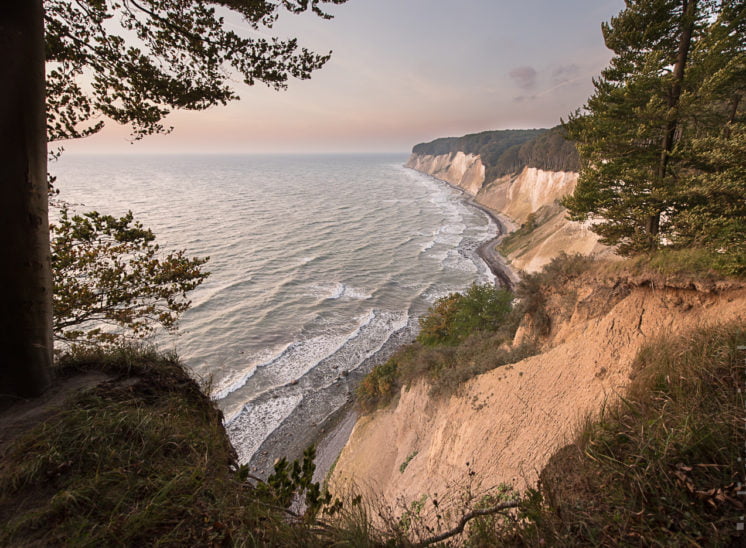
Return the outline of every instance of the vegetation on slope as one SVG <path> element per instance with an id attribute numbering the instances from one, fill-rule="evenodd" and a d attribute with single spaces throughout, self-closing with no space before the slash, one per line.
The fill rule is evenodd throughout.
<path id="1" fill-rule="evenodd" d="M 247 469 L 237 466 L 234 452 L 222 424 L 222 415 L 175 359 L 148 352 L 119 351 L 109 354 L 96 353 L 63 360 L 59 373 L 64 377 L 89 370 L 109 372 L 114 379 L 75 396 L 46 421 L 27 432 L 4 452 L 0 473 L 0 545 L 165 546 L 215 546 L 219 545 L 306 546 L 322 543 L 310 534 L 310 522 L 291 518 L 286 510 L 293 492 L 306 491 L 319 500 L 321 495 L 309 482 L 313 470 L 308 458 L 297 474 L 284 462 L 281 472 L 265 484 L 254 486 L 246 481 Z"/>
<path id="2" fill-rule="evenodd" d="M 385 363 L 375 367 L 361 382 L 356 392 L 358 405 L 364 410 L 369 411 L 386 404 L 399 392 L 400 388 L 419 378 L 428 378 L 434 394 L 450 394 L 469 378 L 503 365 L 515 362 L 534 353 L 536 346 L 530 342 L 514 349 L 510 345 L 523 312 L 521 308 L 513 308 L 514 294 L 508 290 L 495 286 L 475 284 L 463 294 L 454 293 L 437 300 L 420 322 L 421 330 L 415 342 L 401 348 Z"/>
<path id="3" fill-rule="evenodd" d="M 418 379 L 425 378 L 430 384 L 432 394 L 451 394 L 465 381 L 484 372 L 519 361 L 540 351 L 540 338 L 547 336 L 552 321 L 546 307 L 546 294 L 559 291 L 594 265 L 593 259 L 579 255 L 562 254 L 550 262 L 541 272 L 524 276 L 517 286 L 514 293 L 498 286 L 474 285 L 463 294 L 455 293 L 437 300 L 420 321 L 421 330 L 415 342 L 401 348 L 385 363 L 375 367 L 361 382 L 356 392 L 358 405 L 366 412 L 388 404 L 401 388 Z M 519 324 L 530 322 L 532 334 L 517 345 L 512 344 Z"/>
<path id="4" fill-rule="evenodd" d="M 542 473 L 539 487 L 524 496 L 518 520 L 498 520 L 472 529 L 471 546 L 529 546 L 624 545 L 647 546 L 722 546 L 736 543 L 743 512 L 743 500 L 736 492 L 743 478 L 743 395 L 746 331 L 743 321 L 683 335 L 672 334 L 649 343 L 640 351 L 635 366 L 637 372 L 627 395 L 615 406 L 607 408 L 597 420 L 589 421 L 579 434 L 576 442 L 558 451 Z"/>
<path id="5" fill-rule="evenodd" d="M 467 529 L 467 546 L 686 545 L 724 546 L 736 541 L 736 526 L 743 512 L 743 499 L 736 494 L 743 470 L 739 460 L 743 455 L 743 397 L 739 390 L 746 381 L 746 324 L 742 321 L 687 333 L 673 333 L 651 341 L 641 349 L 635 362 L 633 383 L 617 405 L 606 407 L 598 418 L 586 421 L 574 444 L 557 451 L 542 474 L 538 487 L 523 494 L 513 518 L 492 515 L 475 520 Z M 697 250 L 690 253 L 664 251 L 621 262 L 599 263 L 578 255 L 557 257 L 544 271 L 525 277 L 517 289 L 521 299 L 511 312 L 522 317 L 522 325 L 529 326 L 534 336 L 546 336 L 553 332 L 554 326 L 576 307 L 578 285 L 599 280 L 608 291 L 598 295 L 611 306 L 620 295 L 614 282 L 689 288 L 734 283 L 712 269 L 712 263 Z M 368 377 L 358 393 L 364 410 L 389 402 L 401 387 L 417 378 L 426 378 L 436 394 L 448 393 L 472 375 L 480 373 L 478 364 L 494 367 L 511 348 L 491 330 L 463 338 L 460 344 L 411 345 Z M 476 349 L 485 340 L 493 344 Z"/>

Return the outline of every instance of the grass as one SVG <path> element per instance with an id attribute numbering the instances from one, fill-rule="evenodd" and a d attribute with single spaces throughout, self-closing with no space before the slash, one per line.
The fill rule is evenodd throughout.
<path id="1" fill-rule="evenodd" d="M 426 346 L 416 342 L 399 349 L 386 363 L 375 367 L 361 382 L 356 391 L 356 400 L 359 408 L 365 412 L 370 412 L 391 402 L 401 389 L 420 379 L 426 379 L 430 384 L 430 393 L 437 398 L 450 395 L 471 378 L 501 366 L 514 363 L 535 354 L 538 348 L 534 342 L 528 342 L 516 347 L 511 347 L 506 344 L 506 336 L 502 333 L 479 332 L 472 335 L 456 346 Z"/>
<path id="2" fill-rule="evenodd" d="M 399 471 L 403 474 L 409 464 L 414 457 L 416 457 L 419 452 L 415 451 L 408 455 L 404 461 L 400 464 Z"/>
<path id="3" fill-rule="evenodd" d="M 93 353 L 62 361 L 60 374 L 71 375 L 80 370 L 97 369 L 118 375 L 117 379 L 77 395 L 50 418 L 16 441 L 4 457 L 0 472 L 0 545 L 162 546 L 262 545 L 305 546 L 311 541 L 304 527 L 290 522 L 270 504 L 258 498 L 253 487 L 239 478 L 234 452 L 222 427 L 222 415 L 175 359 L 148 352 L 119 351 L 112 354 Z"/>
<path id="4" fill-rule="evenodd" d="M 700 282 L 721 280 L 725 278 L 746 279 L 746 265 L 742 264 L 745 259 L 721 254 L 716 251 L 699 247 L 673 249 L 661 249 L 651 253 L 643 254 L 631 258 L 612 266 L 612 269 L 623 270 L 633 274 L 641 274 L 656 275 L 675 280 L 690 280 Z"/>
<path id="5" fill-rule="evenodd" d="M 480 542 L 473 545 L 564 546 L 588 545 L 615 546 L 734 546 L 738 540 L 736 526 L 744 512 L 743 499 L 737 493 L 739 482 L 743 481 L 744 433 L 744 401 L 739 388 L 745 385 L 746 350 L 738 348 L 746 344 L 746 328 L 742 322 L 704 330 L 685 336 L 669 336 L 653 341 L 640 351 L 636 364 L 637 373 L 630 390 L 619 404 L 606 409 L 599 418 L 588 422 L 575 443 L 557 452 L 541 475 L 539 488 L 524 498 L 521 519 L 493 530 L 486 544 Z"/>

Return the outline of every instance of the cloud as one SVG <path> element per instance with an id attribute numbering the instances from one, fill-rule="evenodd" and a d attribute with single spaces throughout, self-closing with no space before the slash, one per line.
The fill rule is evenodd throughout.
<path id="1" fill-rule="evenodd" d="M 552 78 L 555 83 L 561 83 L 572 79 L 578 76 L 580 71 L 580 67 L 573 63 L 574 64 L 565 65 L 556 67 L 552 72 Z"/>
<path id="2" fill-rule="evenodd" d="M 522 67 L 517 67 L 510 71 L 509 75 L 520 88 L 525 89 L 533 88 L 536 84 L 537 72 L 533 67 L 527 66 L 520 66 Z"/>

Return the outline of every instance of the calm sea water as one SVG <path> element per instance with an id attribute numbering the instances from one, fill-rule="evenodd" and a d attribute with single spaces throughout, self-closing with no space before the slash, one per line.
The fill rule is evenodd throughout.
<path id="1" fill-rule="evenodd" d="M 164 249 L 187 249 L 190 255 L 209 256 L 210 278 L 191 295 L 192 307 L 183 317 L 178 336 L 158 337 L 161 348 L 175 349 L 197 376 L 209 381 L 210 390 L 224 412 L 226 423 L 241 460 L 247 462 L 263 441 L 291 413 L 304 413 L 303 401 L 365 363 L 367 368 L 392 337 L 414 336 L 418 319 L 436 298 L 494 278 L 476 254 L 476 245 L 494 235 L 497 227 L 484 213 L 466 204 L 459 193 L 439 181 L 402 167 L 406 156 L 67 156 L 52 166 L 62 197 L 80 211 L 94 210 L 119 215 L 129 210 L 156 233 Z M 331 410 L 346 401 L 329 396 L 326 402 Z"/>

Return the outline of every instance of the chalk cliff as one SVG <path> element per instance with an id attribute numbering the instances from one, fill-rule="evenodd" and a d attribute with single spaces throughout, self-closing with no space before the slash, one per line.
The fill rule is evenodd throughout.
<path id="1" fill-rule="evenodd" d="M 578 172 L 559 168 L 576 167 L 576 161 L 562 159 L 569 155 L 566 143 L 554 144 L 551 150 L 534 144 L 539 140 L 544 143 L 558 139 L 557 131 L 553 130 L 505 151 L 487 167 L 480 154 L 445 149 L 441 146 L 417 145 L 405 166 L 445 181 L 464 190 L 475 198 L 476 202 L 506 217 L 518 226 L 524 225 L 544 207 L 543 223 L 535 227 L 531 234 L 527 234 L 506 254 L 513 268 L 530 272 L 538 270 L 560 253 L 611 254 L 611 250 L 599 243 L 598 238 L 590 229 L 588 225 L 567 220 L 564 211 L 558 203 L 562 197 L 573 192 L 577 184 Z M 462 143 L 452 143 L 451 147 L 470 148 Z M 501 175 L 490 179 L 489 172 Z M 515 159 L 511 151 L 517 150 Z M 548 169 L 555 165 L 559 169 Z"/>
<path id="2" fill-rule="evenodd" d="M 485 168 L 479 155 L 469 154 L 459 151 L 451 154 L 435 155 L 422 155 L 412 154 L 406 166 L 421 172 L 426 173 L 463 189 L 472 195 L 476 195 L 481 189 L 485 180 Z"/>
<path id="3" fill-rule="evenodd" d="M 619 399 L 634 376 L 633 364 L 642 345 L 663 334 L 692 332 L 705 326 L 746 319 L 746 285 L 736 282 L 701 284 L 620 271 L 607 260 L 600 267 L 550 286 L 544 304 L 550 328 L 534 326 L 527 315 L 516 333 L 514 347 L 527 340 L 540 340 L 541 352 L 511 365 L 500 367 L 466 381 L 452 396 L 435 396 L 424 379 L 403 388 L 391 404 L 359 419 L 329 481 L 334 492 L 355 491 L 399 510 L 426 495 L 433 499 L 468 488 L 473 492 L 475 480 L 485 490 L 505 482 L 520 491 L 535 484 L 542 470 L 555 452 L 572 441 L 580 423 Z M 490 178 L 496 171 L 495 162 L 488 162 L 478 153 L 447 149 L 442 142 L 436 147 L 415 149 L 406 166 L 454 184 L 474 196 L 477 202 L 523 226 L 503 246 L 514 268 L 535 272 L 562 252 L 612 256 L 612 249 L 602 246 L 588 224 L 568 221 L 559 199 L 575 190 L 578 172 L 565 168 L 567 163 L 552 161 L 557 170 L 536 164 L 536 158 L 522 165 L 506 162 L 516 169 Z M 518 146 L 525 151 L 530 142 Z"/>

